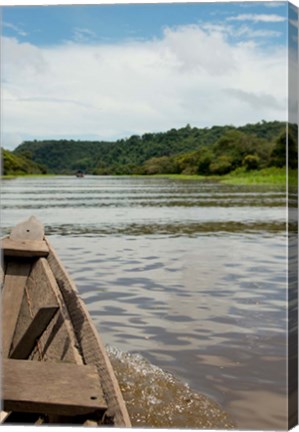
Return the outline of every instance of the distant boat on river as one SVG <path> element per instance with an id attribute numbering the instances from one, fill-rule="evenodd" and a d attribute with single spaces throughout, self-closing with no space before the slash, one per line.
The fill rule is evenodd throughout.
<path id="1" fill-rule="evenodd" d="M 84 177 L 84 172 L 82 170 L 78 170 L 76 173 L 76 177 L 80 178 Z"/>

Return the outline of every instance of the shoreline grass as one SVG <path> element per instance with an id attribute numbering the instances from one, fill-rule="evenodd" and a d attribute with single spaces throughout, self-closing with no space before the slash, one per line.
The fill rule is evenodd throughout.
<path id="1" fill-rule="evenodd" d="M 226 184 L 231 184 L 254 185 L 275 185 L 286 186 L 287 180 L 287 172 L 285 167 L 279 168 L 272 167 L 270 168 L 265 168 L 261 170 L 247 171 L 247 172 L 240 169 L 233 172 L 223 177 L 222 182 Z M 290 169 L 289 175 L 291 171 Z"/>
<path id="2" fill-rule="evenodd" d="M 15 173 L 17 174 L 13 174 L 1 175 L 1 180 L 5 180 L 14 179 L 22 177 L 28 178 L 43 177 L 41 178 L 48 177 L 54 177 L 60 175 L 58 174 L 23 174 Z"/>
<path id="3" fill-rule="evenodd" d="M 1 175 L 1 180 L 7 180 L 14 179 L 18 176 L 14 175 Z"/>
<path id="4" fill-rule="evenodd" d="M 228 174 L 220 176 L 205 176 L 195 175 L 173 174 L 154 175 L 154 177 L 162 177 L 181 180 L 189 180 L 208 181 L 234 185 L 271 185 L 286 186 L 287 176 L 286 168 L 276 168 L 272 167 L 260 170 L 246 171 L 244 169 L 240 169 Z M 289 170 L 289 181 L 296 184 L 297 178 L 297 170 Z"/>
<path id="5" fill-rule="evenodd" d="M 211 177 L 199 175 L 193 174 L 195 175 L 179 174 L 156 174 L 150 175 L 146 174 L 138 175 L 138 177 L 144 178 L 148 177 L 157 178 L 167 178 L 176 180 L 196 180 L 205 181 L 210 179 Z"/>

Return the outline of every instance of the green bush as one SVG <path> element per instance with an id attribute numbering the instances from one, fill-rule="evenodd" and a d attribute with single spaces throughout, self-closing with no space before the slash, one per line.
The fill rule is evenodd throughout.
<path id="1" fill-rule="evenodd" d="M 225 155 L 222 155 L 213 162 L 211 163 L 209 167 L 211 174 L 219 175 L 223 175 L 228 173 L 233 170 L 232 160 L 229 156 Z"/>
<path id="2" fill-rule="evenodd" d="M 245 167 L 246 171 L 249 171 L 258 169 L 260 164 L 260 158 L 256 155 L 255 155 L 250 154 L 245 156 L 242 162 L 242 165 Z"/>
<path id="3" fill-rule="evenodd" d="M 154 174 L 174 174 L 178 172 L 178 167 L 174 159 L 174 158 L 169 157 L 165 156 L 163 156 L 158 158 L 156 157 L 152 158 L 144 163 L 144 173 L 147 174 L 153 175 Z"/>

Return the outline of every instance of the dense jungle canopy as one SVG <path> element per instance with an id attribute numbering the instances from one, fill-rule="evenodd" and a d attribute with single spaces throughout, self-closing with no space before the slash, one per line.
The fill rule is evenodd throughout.
<path id="1" fill-rule="evenodd" d="M 101 141 L 65 140 L 36 140 L 24 142 L 11 152 L 2 148 L 3 175 L 32 174 L 72 174 L 78 170 L 95 175 L 146 174 L 184 174 L 221 175 L 229 173 L 239 168 L 246 170 L 256 170 L 272 166 L 283 167 L 286 163 L 286 142 L 288 138 L 290 168 L 297 168 L 297 125 L 289 125 L 287 132 L 286 123 L 277 121 L 269 122 L 263 121 L 256 124 L 248 124 L 242 127 L 226 126 L 214 126 L 210 128 L 198 128 L 188 125 L 179 129 L 172 129 L 166 132 L 154 133 L 146 133 L 141 136 L 134 135 L 126 139 L 121 139 L 114 142 Z"/>

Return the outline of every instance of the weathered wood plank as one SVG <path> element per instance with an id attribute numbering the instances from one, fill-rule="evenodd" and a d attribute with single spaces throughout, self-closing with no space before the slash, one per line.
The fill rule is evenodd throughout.
<path id="1" fill-rule="evenodd" d="M 8 263 L 2 292 L 2 348 L 3 358 L 8 357 L 18 318 L 23 297 L 25 287 L 31 267 L 29 262 L 18 263 L 12 262 Z"/>
<path id="2" fill-rule="evenodd" d="M 24 331 L 30 324 L 33 318 L 40 308 L 50 305 L 57 305 L 60 309 L 59 313 L 53 319 L 39 340 L 38 349 L 33 351 L 29 358 L 37 360 L 43 358 L 47 360 L 73 362 L 82 364 L 83 362 L 76 346 L 77 342 L 72 335 L 71 329 L 70 320 L 66 312 L 66 307 L 61 300 L 61 293 L 59 298 L 57 294 L 59 290 L 55 279 L 49 267 L 45 258 L 39 258 L 33 265 L 26 288 L 26 297 L 23 301 L 13 341 L 14 348 L 19 342 L 24 333 Z"/>
<path id="3" fill-rule="evenodd" d="M 70 344 L 69 349 L 72 353 L 77 364 L 83 364 L 83 359 L 80 351 L 78 348 L 78 341 L 76 338 L 73 326 L 69 315 L 68 310 L 63 297 L 51 268 L 50 267 L 47 259 L 44 258 L 40 260 L 40 263 L 42 278 L 47 284 L 51 289 L 60 308 L 60 313 L 63 319 L 65 330 L 69 339 Z"/>
<path id="4" fill-rule="evenodd" d="M 59 308 L 56 306 L 49 307 L 44 307 L 39 309 L 32 321 L 25 331 L 22 337 L 15 348 L 12 351 L 9 357 L 13 359 L 27 359 L 31 353 L 38 339 L 43 333 L 49 324 L 55 314 Z"/>
<path id="5" fill-rule="evenodd" d="M 83 301 L 79 296 L 75 285 L 69 276 L 56 253 L 48 242 L 50 252 L 47 258 L 49 264 L 56 279 L 68 310 L 83 357 L 86 364 L 95 364 L 101 377 L 101 381 L 104 394 L 108 404 L 107 417 L 113 418 L 113 424 L 118 427 L 131 427 L 131 423 L 125 403 L 123 399 L 121 391 L 108 356 L 106 352 L 104 344 L 93 323 L 86 307 Z"/>
<path id="6" fill-rule="evenodd" d="M 44 228 L 41 222 L 37 220 L 33 215 L 29 219 L 16 225 L 11 231 L 10 238 L 13 240 L 35 240 L 39 241 L 43 240 L 44 236 Z"/>
<path id="7" fill-rule="evenodd" d="M 4 264 L 3 260 L 1 260 L 0 271 L 0 278 L 1 290 L 2 290 L 4 279 Z"/>
<path id="8" fill-rule="evenodd" d="M 65 363 L 30 361 L 5 359 L 3 362 L 2 369 L 3 367 L 2 393 L 4 410 L 11 411 L 45 413 L 63 415 L 84 415 L 99 411 L 105 411 L 107 407 L 100 385 L 99 378 L 96 368 L 93 366 L 80 365 Z"/>
<path id="9" fill-rule="evenodd" d="M 36 257 L 47 256 L 49 252 L 46 242 L 42 240 L 38 241 L 39 240 L 14 240 L 10 238 L 6 237 L 2 241 L 1 247 L 3 251 L 4 256 L 9 256 L 32 257 Z"/>

